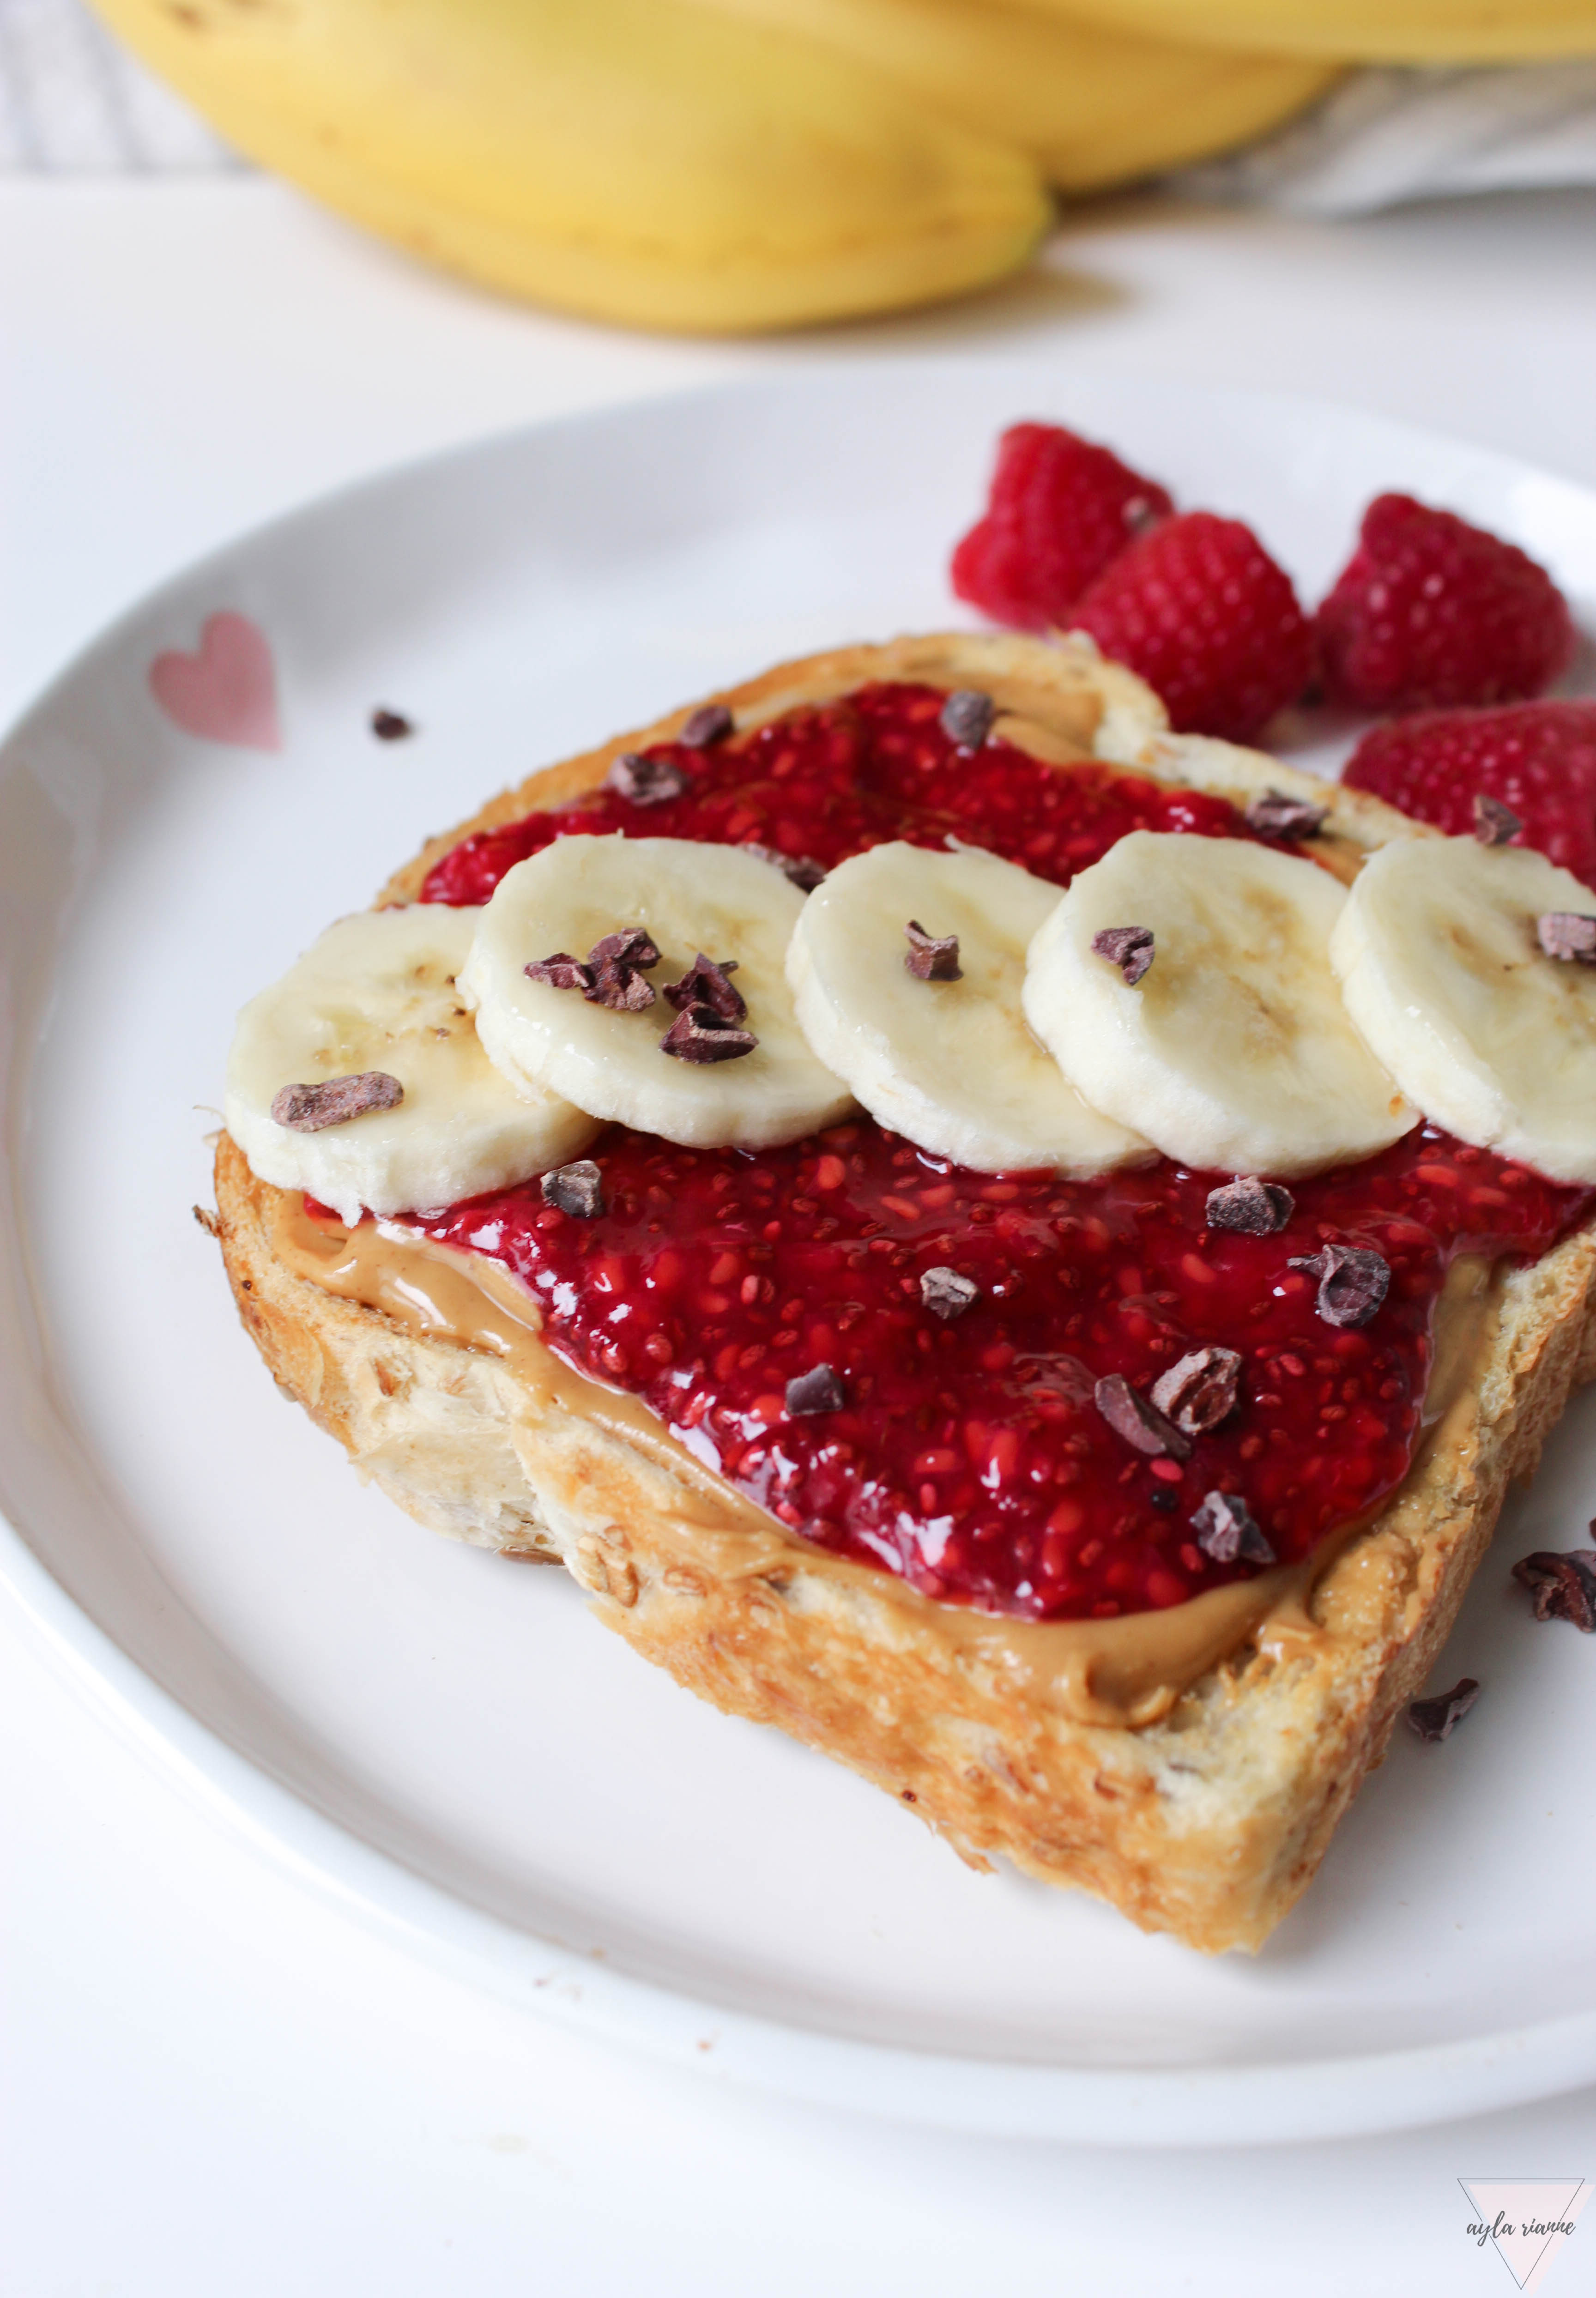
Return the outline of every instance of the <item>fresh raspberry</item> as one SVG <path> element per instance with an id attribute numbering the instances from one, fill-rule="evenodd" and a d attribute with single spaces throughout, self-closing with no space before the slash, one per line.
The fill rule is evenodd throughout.
<path id="1" fill-rule="evenodd" d="M 955 547 L 950 569 L 955 593 L 1002 624 L 1038 631 L 1064 623 L 1079 596 L 1145 525 L 1171 512 L 1172 501 L 1163 488 L 1135 473 L 1107 450 L 1058 426 L 1021 422 L 1003 434 L 986 514 Z"/>
<path id="2" fill-rule="evenodd" d="M 1137 540 L 1099 578 L 1078 606 L 1072 622 L 1095 638 L 1104 654 L 1142 675 L 1162 697 L 1175 729 L 1248 741 L 1286 705 L 1302 694 L 1313 667 L 1312 633 L 1288 578 L 1245 525 L 1206 511 L 1170 517 Z"/>
<path id="3" fill-rule="evenodd" d="M 1596 702 L 1569 700 L 1419 714 L 1371 730 L 1360 743 L 1342 778 L 1348 785 L 1377 794 L 1411 815 L 1458 836 L 1473 831 L 1475 795 L 1494 798 L 1519 818 L 1523 829 L 1509 842 L 1537 849 L 1592 887 L 1596 887 Z"/>
<path id="4" fill-rule="evenodd" d="M 1575 632 L 1567 603 L 1547 573 L 1521 550 L 1446 511 L 1432 509 L 1406 495 L 1380 495 L 1365 512 L 1358 548 L 1319 610 L 1317 622 L 1328 690 L 1339 699 L 1383 712 L 1495 703 L 1538 694 L 1567 666 L 1575 648 Z"/>

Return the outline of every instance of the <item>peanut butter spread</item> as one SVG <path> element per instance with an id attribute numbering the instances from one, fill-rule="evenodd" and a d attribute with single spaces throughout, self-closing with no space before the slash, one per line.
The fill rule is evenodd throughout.
<path id="1" fill-rule="evenodd" d="M 696 1461 L 640 1399 L 576 1373 L 544 1343 L 538 1303 L 496 1264 L 377 1221 L 350 1228 L 309 1218 L 297 1194 L 278 1195 L 272 1239 L 277 1257 L 300 1279 L 381 1314 L 411 1335 L 476 1351 L 504 1362 L 538 1408 L 562 1409 L 617 1438 L 669 1472 L 680 1489 L 680 1504 L 653 1533 L 679 1540 L 682 1554 L 730 1579 L 800 1571 L 897 1608 L 957 1659 L 1013 1683 L 1017 1694 L 1083 1724 L 1136 1728 L 1159 1720 L 1198 1678 L 1248 1641 L 1279 1655 L 1322 1642 L 1333 1633 L 1314 1616 L 1315 1584 L 1369 1521 L 1361 1518 L 1325 1537 L 1311 1558 L 1168 1608 L 1108 1620 L 1038 1622 L 996 1616 L 923 1597 L 887 1573 L 836 1558 L 788 1530 Z M 1460 1256 L 1452 1265 L 1437 1310 L 1435 1362 L 1427 1387 L 1422 1434 L 1404 1487 L 1380 1513 L 1398 1506 L 1443 1455 L 1463 1456 L 1476 1440 L 1476 1373 L 1492 1344 L 1500 1308 L 1500 1275 L 1480 1256 Z"/>

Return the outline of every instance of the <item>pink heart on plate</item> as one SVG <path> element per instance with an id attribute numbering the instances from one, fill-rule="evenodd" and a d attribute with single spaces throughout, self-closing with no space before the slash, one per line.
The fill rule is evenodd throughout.
<path id="1" fill-rule="evenodd" d="M 275 753 L 283 748 L 273 658 L 266 636 L 252 621 L 239 613 L 226 611 L 211 615 L 203 624 L 198 653 L 162 652 L 151 664 L 147 680 L 155 702 L 177 726 L 191 734 L 223 743 Z"/>

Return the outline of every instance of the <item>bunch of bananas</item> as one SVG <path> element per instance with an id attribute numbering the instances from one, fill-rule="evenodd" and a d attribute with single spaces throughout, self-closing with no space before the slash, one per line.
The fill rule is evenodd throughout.
<path id="1" fill-rule="evenodd" d="M 1288 119 L 1354 60 L 1460 61 L 1596 52 L 1596 0 L 95 0 L 109 24 L 243 151 L 415 254 L 512 294 L 624 324 L 708 333 L 776 327 L 922 303 L 986 283 L 1022 264 L 1051 220 L 1050 189 L 1096 189 L 1221 151 Z"/>

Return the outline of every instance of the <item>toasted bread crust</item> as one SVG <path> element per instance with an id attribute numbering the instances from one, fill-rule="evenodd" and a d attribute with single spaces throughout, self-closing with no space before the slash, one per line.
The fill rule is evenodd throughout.
<path id="1" fill-rule="evenodd" d="M 565 1562 L 605 1623 L 700 1696 L 749 1720 L 774 1724 L 906 1801 L 973 1864 L 1001 1856 L 1039 1880 L 1087 1889 L 1137 1922 L 1208 1952 L 1260 1944 L 1311 1880 L 1341 1815 L 1431 1667 L 1490 1538 L 1509 1479 L 1531 1471 L 1575 1382 L 1596 1373 L 1596 1226 L 1501 1283 L 1496 1321 L 1469 1382 L 1393 1504 L 1327 1570 L 1299 1622 L 1274 1622 L 1195 1683 L 1160 1722 L 1135 1730 L 1077 1723 L 948 1649 L 886 1574 L 841 1582 L 803 1542 L 772 1527 L 773 1564 L 728 1570 L 696 1504 L 705 1472 L 643 1450 L 563 1399 L 555 1402 L 484 1351 L 410 1330 L 294 1272 L 273 1246 L 281 1201 L 224 1135 L 216 1159 L 219 1239 L 242 1318 L 279 1382 L 403 1508 L 434 1528 L 508 1553 Z M 1084 650 L 1016 640 L 955 638 L 847 650 L 777 670 L 726 697 L 742 724 L 881 676 L 999 687 L 1003 705 L 1073 745 L 1161 775 L 1236 792 L 1305 786 L 1332 807 L 1331 831 L 1357 847 L 1416 829 L 1400 815 L 1224 745 L 1201 744 L 1190 774 L 1145 690 Z M 433 844 L 385 890 L 385 900 L 413 898 L 426 869 L 459 837 L 594 788 L 617 751 L 670 735 L 677 715 L 535 778 Z"/>

